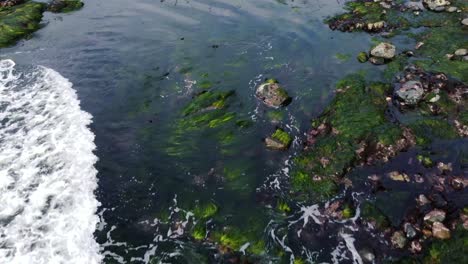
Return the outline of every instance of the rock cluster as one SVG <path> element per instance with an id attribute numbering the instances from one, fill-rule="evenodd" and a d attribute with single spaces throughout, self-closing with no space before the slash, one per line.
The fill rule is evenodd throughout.
<path id="1" fill-rule="evenodd" d="M 396 48 L 395 46 L 391 44 L 386 42 L 382 42 L 370 50 L 369 54 L 365 52 L 360 52 L 357 57 L 357 60 L 362 63 L 368 61 L 375 65 L 382 65 L 387 63 L 394 59 L 396 55 Z"/>

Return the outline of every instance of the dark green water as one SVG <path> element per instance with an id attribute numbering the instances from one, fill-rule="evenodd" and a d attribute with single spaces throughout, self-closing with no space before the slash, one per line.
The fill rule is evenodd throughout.
<path id="1" fill-rule="evenodd" d="M 320 114 L 332 97 L 335 82 L 347 74 L 360 70 L 368 71 L 368 76 L 379 76 L 382 69 L 366 64 L 358 64 L 354 55 L 370 46 L 371 37 L 365 34 L 350 34 L 332 31 L 323 23 L 323 19 L 342 10 L 342 4 L 337 1 L 323 0 L 284 1 L 266 0 L 176 0 L 96 1 L 88 0 L 81 11 L 63 15 L 46 13 L 47 26 L 35 33 L 33 38 L 11 48 L 3 49 L 0 58 L 11 58 L 18 64 L 44 65 L 59 72 L 73 83 L 81 102 L 81 108 L 93 115 L 92 131 L 96 135 L 98 180 L 97 198 L 101 204 L 99 211 L 101 222 L 96 232 L 96 239 L 100 244 L 105 263 L 138 263 L 151 261 L 165 263 L 191 263 L 216 262 L 217 251 L 212 244 L 195 242 L 187 233 L 173 234 L 185 220 L 185 210 L 190 211 L 197 204 L 212 202 L 218 206 L 216 225 L 232 226 L 264 240 L 267 250 L 257 262 L 289 263 L 288 248 L 316 260 L 332 262 L 340 227 L 327 231 L 330 239 L 310 238 L 307 242 L 293 241 L 284 245 L 274 231 L 281 229 L 284 234 L 298 230 L 288 229 L 288 223 L 304 220 L 301 209 L 311 205 L 299 205 L 288 219 L 271 209 L 270 197 L 283 195 L 282 185 L 289 169 L 289 160 L 300 151 L 310 120 Z M 222 91 L 235 90 L 235 99 L 230 109 L 240 117 L 253 123 L 248 129 L 227 128 L 235 135 L 236 142 L 225 148 L 214 139 L 219 131 L 176 134 L 176 125 L 182 109 L 194 95 L 208 87 Z M 267 116 L 270 111 L 254 97 L 255 88 L 266 78 L 277 78 L 293 98 L 292 103 L 281 111 L 284 117 L 280 124 L 272 124 Z M 295 141 L 289 151 L 275 152 L 266 149 L 261 139 L 274 131 L 277 125 L 294 135 Z M 180 223 L 163 220 L 180 210 L 176 218 Z M 352 259 L 343 259 L 340 263 L 353 263 Z"/>

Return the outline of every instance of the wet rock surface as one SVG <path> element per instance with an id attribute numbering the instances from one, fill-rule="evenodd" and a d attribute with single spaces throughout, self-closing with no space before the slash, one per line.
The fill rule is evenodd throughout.
<path id="1" fill-rule="evenodd" d="M 266 105 L 273 108 L 278 108 L 287 104 L 291 99 L 287 93 L 279 84 L 276 80 L 270 79 L 265 83 L 261 84 L 257 89 L 255 93 L 256 97 L 262 101 Z"/>

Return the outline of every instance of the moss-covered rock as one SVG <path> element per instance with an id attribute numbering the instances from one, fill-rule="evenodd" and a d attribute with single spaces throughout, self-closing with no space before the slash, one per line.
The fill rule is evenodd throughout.
<path id="1" fill-rule="evenodd" d="M 45 10 L 45 4 L 30 1 L 16 6 L 0 8 L 0 48 L 9 46 L 15 44 L 18 40 L 27 36 L 40 28 L 39 24 L 42 18 L 42 15 Z"/>
<path id="2" fill-rule="evenodd" d="M 80 0 L 52 0 L 47 7 L 47 11 L 49 11 L 55 13 L 65 13 L 75 11 L 81 9 L 84 5 L 84 3 Z"/>
<path id="3" fill-rule="evenodd" d="M 431 143 L 434 138 L 443 139 L 454 139 L 458 137 L 458 135 L 454 127 L 446 121 L 442 119 L 432 118 L 424 118 L 426 119 L 419 120 L 408 125 L 411 129 L 416 137 L 416 143 L 419 145 L 426 145 Z"/>
<path id="4" fill-rule="evenodd" d="M 288 133 L 281 129 L 276 129 L 276 130 L 271 136 L 266 138 L 265 141 L 266 147 L 275 150 L 283 150 L 289 148 L 290 145 L 293 139 L 292 138 Z"/>

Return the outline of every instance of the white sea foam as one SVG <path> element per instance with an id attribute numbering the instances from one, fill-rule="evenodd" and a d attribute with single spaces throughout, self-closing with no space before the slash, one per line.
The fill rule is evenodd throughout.
<path id="1" fill-rule="evenodd" d="M 99 246 L 92 235 L 100 218 L 95 213 L 99 204 L 93 193 L 97 186 L 95 163 L 98 159 L 93 153 L 95 146 L 93 142 L 94 136 L 87 126 L 91 123 L 91 115 L 81 110 L 77 96 L 69 81 L 53 70 L 43 67 L 33 67 L 23 71 L 15 69 L 15 63 L 10 60 L 0 60 L 0 263 L 20 264 L 43 263 L 51 264 L 56 263 L 99 263 L 102 259 L 99 253 Z"/>

